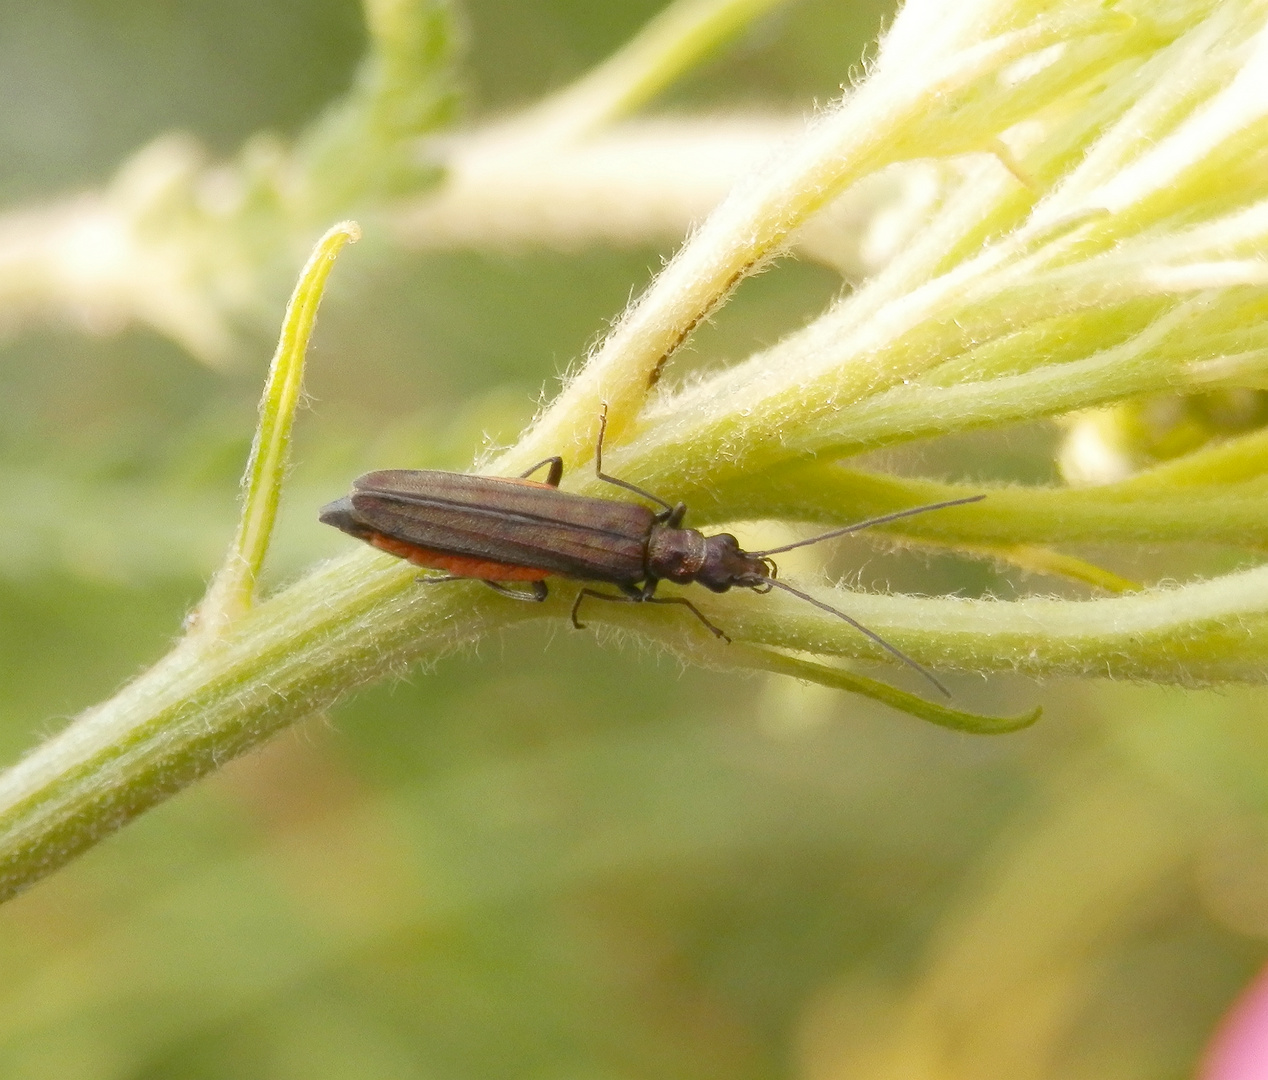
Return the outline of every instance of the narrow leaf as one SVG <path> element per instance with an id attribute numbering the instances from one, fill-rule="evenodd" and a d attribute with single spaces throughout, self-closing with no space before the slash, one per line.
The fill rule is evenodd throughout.
<path id="1" fill-rule="evenodd" d="M 359 240 L 360 230 L 355 222 L 345 221 L 331 228 L 318 242 L 300 276 L 286 312 L 261 403 L 259 423 L 243 480 L 244 502 L 237 533 L 224 562 L 191 623 L 191 634 L 219 633 L 250 607 L 274 526 L 283 478 L 287 467 L 294 414 L 300 398 L 304 361 L 325 285 L 338 252 L 347 243 Z"/>
<path id="2" fill-rule="evenodd" d="M 920 719 L 949 729 L 976 734 L 1004 734 L 1023 729 L 1035 723 L 1041 717 L 1042 709 L 1038 707 L 1031 712 L 1011 717 L 996 717 L 960 710 L 937 704 L 883 682 L 860 675 L 840 667 L 796 657 L 768 648 L 736 645 L 753 661 L 753 665 L 767 670 L 862 695 Z"/>

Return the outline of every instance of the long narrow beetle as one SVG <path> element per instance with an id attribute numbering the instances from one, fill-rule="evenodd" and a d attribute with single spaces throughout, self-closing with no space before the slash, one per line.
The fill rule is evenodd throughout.
<path id="1" fill-rule="evenodd" d="M 548 597 L 547 576 L 616 585 L 620 593 L 603 592 L 587 586 L 580 589 L 570 612 L 573 626 L 583 630 L 577 614 L 585 597 L 617 602 L 675 604 L 689 609 L 718 639 L 731 640 L 687 598 L 655 596 L 660 581 L 700 584 L 719 594 L 738 587 L 765 593 L 776 587 L 844 620 L 898 660 L 912 668 L 948 697 L 948 690 L 920 664 L 849 615 L 778 579 L 774 555 L 918 514 L 981 501 L 983 495 L 938 502 L 875 517 L 776 548 L 748 553 L 729 532 L 707 536 L 681 524 L 687 511 L 685 503 L 670 504 L 654 494 L 601 471 L 607 408 L 603 405 L 595 456 L 596 476 L 664 508 L 658 513 L 638 503 L 614 501 L 558 491 L 564 464 L 558 455 L 543 460 L 517 478 L 490 477 L 432 470 L 380 470 L 355 479 L 352 493 L 321 508 L 320 520 L 389 553 L 426 568 L 449 571 L 444 577 L 419 577 L 427 583 L 477 578 L 506 596 L 540 602 Z M 549 468 L 544 482 L 528 479 L 544 466 Z M 505 582 L 528 582 L 531 591 L 509 588 Z"/>

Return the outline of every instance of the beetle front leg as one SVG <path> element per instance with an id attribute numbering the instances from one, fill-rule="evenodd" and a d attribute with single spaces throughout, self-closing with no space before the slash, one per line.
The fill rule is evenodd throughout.
<path id="1" fill-rule="evenodd" d="M 641 602 L 666 605 L 671 604 L 683 606 L 689 609 L 704 626 L 718 638 L 729 644 L 733 641 L 726 633 L 710 621 L 694 604 L 691 600 L 681 597 L 668 597 L 664 598 L 648 596 Z"/>

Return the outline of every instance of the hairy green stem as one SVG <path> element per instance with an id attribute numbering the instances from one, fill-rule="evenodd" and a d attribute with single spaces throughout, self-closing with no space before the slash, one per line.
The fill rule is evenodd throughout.
<path id="1" fill-rule="evenodd" d="M 0 776 L 0 897 L 12 895 L 159 801 L 298 720 L 327 707 L 352 688 L 437 658 L 498 627 L 538 618 L 561 619 L 571 604 L 573 589 L 562 585 L 543 606 L 514 602 L 476 584 L 418 587 L 413 569 L 378 554 L 358 552 L 329 564 L 249 611 L 222 639 L 189 643 Z M 1268 567 L 1190 585 L 1104 600 L 1069 602 L 1037 598 L 1006 602 L 885 596 L 812 588 L 813 595 L 842 608 L 925 665 L 976 672 L 1009 670 L 1038 675 L 1066 674 L 1199 683 L 1257 678 L 1268 660 Z M 791 596 L 692 596 L 695 603 L 738 642 L 817 656 L 876 659 L 882 655 L 867 639 Z M 700 664 L 730 667 L 742 654 L 715 640 L 680 610 L 595 604 L 586 621 L 632 630 Z M 782 669 L 777 661 L 760 660 L 756 666 Z M 813 669 L 807 664 L 793 673 L 808 677 Z"/>

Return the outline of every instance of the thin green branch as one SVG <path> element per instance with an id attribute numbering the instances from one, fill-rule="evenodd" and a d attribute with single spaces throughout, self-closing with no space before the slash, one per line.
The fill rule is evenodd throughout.
<path id="1" fill-rule="evenodd" d="M 785 0 L 679 0 L 661 12 L 615 54 L 561 92 L 515 118 L 513 126 L 518 136 L 546 143 L 559 143 L 583 138 L 642 106 L 683 74 L 765 14 L 789 2 Z"/>

